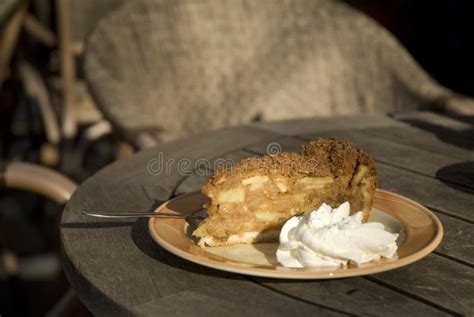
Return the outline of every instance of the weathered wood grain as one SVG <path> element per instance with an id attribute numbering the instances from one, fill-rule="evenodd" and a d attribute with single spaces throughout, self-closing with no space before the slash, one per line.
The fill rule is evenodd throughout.
<path id="1" fill-rule="evenodd" d="M 409 122 L 410 120 L 414 120 L 431 124 L 438 127 L 456 131 L 461 131 L 473 128 L 474 120 L 470 117 L 454 116 L 450 117 L 438 113 L 425 111 L 425 112 L 416 111 L 414 112 L 408 112 L 396 113 L 390 116 L 392 118 L 404 122 Z"/>
<path id="2" fill-rule="evenodd" d="M 444 231 L 444 236 L 442 241 L 436 250 L 438 252 L 443 255 L 462 261 L 474 267 L 474 224 L 459 220 L 443 214 L 436 213 L 443 225 Z"/>
<path id="3" fill-rule="evenodd" d="M 210 160 L 215 157 L 260 141 L 278 135 L 254 128 L 242 126 L 240 127 L 227 129 L 218 134 L 214 132 L 208 132 L 191 138 L 163 144 L 156 148 L 139 153 L 131 159 L 125 159 L 100 171 L 89 180 L 91 181 L 96 177 L 100 177 L 102 186 L 107 187 L 109 191 L 118 186 L 141 186 L 149 199 L 162 201 L 170 198 L 167 194 L 172 193 L 179 182 L 187 176 L 191 175 L 193 170 L 198 166 L 200 160 Z"/>
<path id="4" fill-rule="evenodd" d="M 434 254 L 430 254 L 425 258 L 411 265 L 395 270 L 373 275 L 369 279 L 374 282 L 393 287 L 394 290 L 400 290 L 405 293 L 413 294 L 418 298 L 437 304 L 459 314 L 466 315 L 471 315 L 474 311 L 474 282 L 474 270 L 466 266 Z"/>
<path id="5" fill-rule="evenodd" d="M 391 118 L 385 114 L 373 114 L 369 115 L 339 116 L 328 118 L 320 118 L 302 119 L 255 123 L 254 126 L 277 133 L 281 133 L 289 135 L 297 135 L 309 133 L 313 133 L 319 131 L 337 130 L 343 128 L 353 130 L 380 127 L 404 127 L 408 125 Z"/>
<path id="6" fill-rule="evenodd" d="M 303 299 L 310 302 L 321 303 L 342 309 L 349 307 L 358 307 L 353 311 L 360 315 L 377 316 L 381 314 L 385 316 L 400 316 L 405 314 L 410 315 L 415 311 L 420 315 L 432 316 L 441 315 L 449 315 L 433 307 L 401 294 L 391 289 L 378 285 L 363 278 L 359 277 L 348 279 L 321 281 L 306 281 L 302 283 L 298 282 L 277 280 L 251 277 L 251 279 L 256 281 L 267 287 L 289 295 Z"/>
<path id="7" fill-rule="evenodd" d="M 138 306 L 134 311 L 139 314 L 150 315 L 150 312 L 159 312 L 160 315 L 171 316 L 241 316 L 245 312 L 246 315 L 257 316 L 288 316 L 294 314 L 302 315 L 347 316 L 352 314 L 349 312 L 326 309 L 310 303 L 289 298 L 258 286 L 247 281 L 223 280 L 218 292 L 213 284 L 200 284 L 198 289 L 194 290 L 190 290 L 148 302 Z M 245 286 L 249 292 L 244 294 L 240 290 L 239 283 L 245 284 Z"/>
<path id="8" fill-rule="evenodd" d="M 469 161 L 474 160 L 474 153 L 472 148 L 463 146 L 462 135 L 456 138 L 443 138 L 443 132 L 438 133 L 438 134 L 421 129 L 412 127 L 401 128 L 397 127 L 390 127 L 386 128 L 372 128 L 366 131 L 373 135 L 377 135 L 383 138 L 428 151 L 457 158 L 462 160 Z"/>
<path id="9" fill-rule="evenodd" d="M 470 222 L 474 221 L 474 216 L 472 212 L 473 195 L 462 190 L 458 190 L 451 186 L 449 186 L 436 179 L 396 168 L 382 163 L 376 164 L 380 182 L 379 188 L 386 189 L 408 197 L 430 208 L 433 208 L 447 214 L 466 220 Z"/>
<path id="10" fill-rule="evenodd" d="M 210 176 L 208 175 L 203 175 L 195 174 L 195 173 L 190 176 L 186 177 L 179 185 L 175 191 L 173 195 L 177 196 L 198 191 L 202 188 L 202 187 L 208 180 Z"/>

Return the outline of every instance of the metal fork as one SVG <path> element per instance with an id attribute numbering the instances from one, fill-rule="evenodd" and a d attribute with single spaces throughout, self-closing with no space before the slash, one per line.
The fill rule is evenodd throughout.
<path id="1" fill-rule="evenodd" d="M 145 212 L 131 213 L 109 212 L 101 213 L 81 210 L 81 213 L 88 216 L 104 218 L 118 218 L 116 219 L 125 218 L 143 218 L 141 217 L 150 218 L 156 218 L 179 219 L 203 219 L 206 217 L 199 215 L 193 214 L 189 215 L 185 215 L 166 213 Z"/>

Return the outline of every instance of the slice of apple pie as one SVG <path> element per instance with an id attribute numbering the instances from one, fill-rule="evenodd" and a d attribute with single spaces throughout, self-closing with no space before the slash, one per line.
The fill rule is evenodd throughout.
<path id="1" fill-rule="evenodd" d="M 334 208 L 346 201 L 350 202 L 352 213 L 362 211 L 367 220 L 372 206 L 372 197 L 376 187 L 377 179 L 374 161 L 370 155 L 354 146 L 350 141 L 333 138 L 313 141 L 303 145 L 301 153 L 280 153 L 275 155 L 249 158 L 242 161 L 228 170 L 219 169 L 203 188 L 202 192 L 210 198 L 210 203 L 207 207 L 208 216 L 193 233 L 199 240 L 199 246 L 215 246 L 272 241 L 278 241 L 279 232 L 282 226 L 290 217 L 312 211 L 325 202 Z"/>

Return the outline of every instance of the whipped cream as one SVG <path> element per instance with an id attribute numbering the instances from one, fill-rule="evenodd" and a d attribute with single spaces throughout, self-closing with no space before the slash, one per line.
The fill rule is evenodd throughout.
<path id="1" fill-rule="evenodd" d="M 397 247 L 396 241 L 399 235 L 386 231 L 384 225 L 378 222 L 362 223 L 363 216 L 362 211 L 350 216 L 350 204 L 346 202 L 333 210 L 328 204 L 323 204 L 316 210 L 301 216 L 293 217 L 286 222 L 280 233 L 280 243 L 276 255 L 278 260 L 283 266 L 295 268 L 312 267 L 326 267 L 345 266 L 349 261 L 359 264 L 383 258 L 391 258 L 396 253 Z"/>

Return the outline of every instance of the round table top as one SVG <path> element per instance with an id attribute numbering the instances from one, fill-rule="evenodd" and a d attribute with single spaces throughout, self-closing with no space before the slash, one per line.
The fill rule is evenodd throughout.
<path id="1" fill-rule="evenodd" d="M 65 272 L 78 296 L 94 314 L 195 315 L 267 315 L 312 314 L 337 315 L 370 314 L 399 315 L 416 313 L 430 315 L 472 314 L 474 310 L 474 285 L 474 252 L 472 248 L 474 173 L 474 144 L 472 123 L 431 113 L 416 112 L 393 116 L 379 115 L 297 120 L 255 124 L 210 132 L 158 146 L 107 166 L 82 184 L 65 207 L 60 227 Z M 246 276 L 219 271 L 188 262 L 164 250 L 153 241 L 148 232 L 147 219 L 129 220 L 108 220 L 83 216 L 79 210 L 100 211 L 149 211 L 164 201 L 174 196 L 199 190 L 208 177 L 194 171 L 198 160 L 223 158 L 235 160 L 266 153 L 270 144 L 286 151 L 297 151 L 300 145 L 312 139 L 331 136 L 347 138 L 373 155 L 376 160 L 380 183 L 379 187 L 404 195 L 421 203 L 435 212 L 444 224 L 445 238 L 435 252 L 418 262 L 400 269 L 368 276 L 335 280 L 291 281 Z M 162 171 L 156 168 L 162 163 Z"/>

